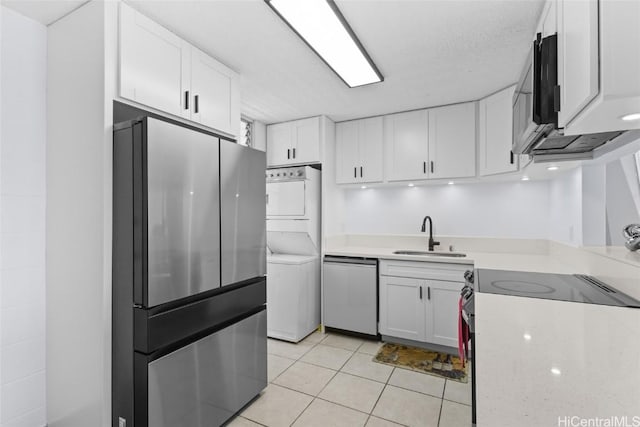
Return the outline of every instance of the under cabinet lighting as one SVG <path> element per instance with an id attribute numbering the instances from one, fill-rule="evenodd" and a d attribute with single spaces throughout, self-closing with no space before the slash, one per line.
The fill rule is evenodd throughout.
<path id="1" fill-rule="evenodd" d="M 552 171 L 558 170 L 559 169 L 558 166 L 549 166 L 548 165 L 547 170 Z"/>
<path id="2" fill-rule="evenodd" d="M 555 367 L 554 367 L 552 368 L 551 369 L 551 373 L 557 376 L 561 375 L 561 370 Z"/>
<path id="3" fill-rule="evenodd" d="M 622 120 L 625 121 L 631 121 L 640 120 L 640 113 L 631 113 L 633 114 L 628 114 L 621 117 Z"/>
<path id="4" fill-rule="evenodd" d="M 382 76 L 338 8 L 333 0 L 264 0 L 291 28 L 350 88 L 380 82 L 384 80 Z"/>
<path id="5" fill-rule="evenodd" d="M 361 189 L 367 189 L 367 186 L 363 186 L 365 185 L 361 186 Z"/>
<path id="6" fill-rule="evenodd" d="M 527 181 L 531 179 L 527 176 L 524 176 L 520 179 L 523 181 Z"/>
<path id="7" fill-rule="evenodd" d="M 413 183 L 409 183 L 408 186 L 409 187 L 414 187 L 414 184 Z"/>
<path id="8" fill-rule="evenodd" d="M 530 341 L 532 338 L 532 337 L 529 333 L 525 333 L 523 336 L 523 337 L 526 341 Z"/>
<path id="9" fill-rule="evenodd" d="M 454 182 L 453 181 L 449 181 L 448 184 L 449 185 L 454 185 Z"/>

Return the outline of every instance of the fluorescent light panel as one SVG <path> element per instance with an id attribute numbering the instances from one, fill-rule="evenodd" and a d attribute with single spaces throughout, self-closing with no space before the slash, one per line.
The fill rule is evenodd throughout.
<path id="1" fill-rule="evenodd" d="M 335 4 L 332 0 L 265 0 L 278 14 L 327 64 L 350 88 L 383 81 L 382 76 L 368 56 Z"/>

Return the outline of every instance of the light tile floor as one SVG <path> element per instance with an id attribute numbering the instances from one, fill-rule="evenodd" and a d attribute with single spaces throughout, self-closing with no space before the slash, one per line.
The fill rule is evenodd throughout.
<path id="1" fill-rule="evenodd" d="M 332 333 L 326 334 L 315 332 L 300 343 L 294 344 L 268 339 L 268 386 L 255 401 L 230 423 L 228 427 L 264 426 L 273 427 L 287 426 L 350 427 L 364 426 L 371 427 L 415 426 L 426 427 L 466 427 L 471 425 L 471 393 L 470 384 L 465 384 L 426 374 L 380 364 L 371 360 L 382 344 Z"/>

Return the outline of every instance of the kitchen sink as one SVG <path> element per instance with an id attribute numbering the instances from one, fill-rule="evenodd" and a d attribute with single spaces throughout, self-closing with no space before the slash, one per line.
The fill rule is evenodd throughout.
<path id="1" fill-rule="evenodd" d="M 413 255 L 428 256 L 451 257 L 455 257 L 457 258 L 462 257 L 466 257 L 466 254 L 462 253 L 450 252 L 433 252 L 427 251 L 405 250 L 398 250 L 393 252 L 393 254 L 404 255 Z"/>

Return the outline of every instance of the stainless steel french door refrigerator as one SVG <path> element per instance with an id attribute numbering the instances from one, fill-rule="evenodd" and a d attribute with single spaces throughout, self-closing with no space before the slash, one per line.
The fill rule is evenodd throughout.
<path id="1" fill-rule="evenodd" d="M 255 397 L 267 385 L 265 246 L 265 154 L 209 134 L 150 117 L 142 118 L 114 125 L 113 198 L 112 425 L 118 427 L 208 427 L 222 424 Z"/>

